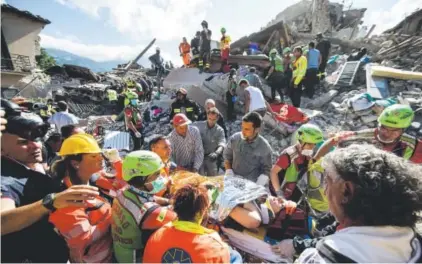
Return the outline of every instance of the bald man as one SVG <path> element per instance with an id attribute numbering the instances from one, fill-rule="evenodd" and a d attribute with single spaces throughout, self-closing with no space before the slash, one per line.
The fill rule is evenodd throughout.
<path id="1" fill-rule="evenodd" d="M 216 104 L 214 100 L 212 99 L 207 99 L 205 102 L 205 111 L 199 115 L 198 120 L 199 121 L 203 121 L 207 120 L 207 113 L 211 108 L 216 107 Z M 227 130 L 225 124 L 224 118 L 220 111 L 219 116 L 217 123 L 221 128 L 223 128 L 226 139 L 227 139 Z"/>

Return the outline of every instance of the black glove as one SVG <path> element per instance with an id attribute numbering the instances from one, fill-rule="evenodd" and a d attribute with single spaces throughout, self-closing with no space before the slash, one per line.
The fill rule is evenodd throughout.
<path id="1" fill-rule="evenodd" d="M 212 154 L 211 152 L 208 156 L 210 159 L 214 161 L 215 160 L 218 158 L 218 154 L 214 152 Z"/>

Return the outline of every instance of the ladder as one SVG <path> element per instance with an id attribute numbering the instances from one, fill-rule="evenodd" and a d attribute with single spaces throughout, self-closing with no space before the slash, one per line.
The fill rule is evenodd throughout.
<path id="1" fill-rule="evenodd" d="M 346 62 L 341 71 L 335 83 L 335 86 L 344 86 L 348 87 L 352 86 L 353 82 L 355 78 L 360 65 L 360 61 L 349 61 L 351 62 Z"/>

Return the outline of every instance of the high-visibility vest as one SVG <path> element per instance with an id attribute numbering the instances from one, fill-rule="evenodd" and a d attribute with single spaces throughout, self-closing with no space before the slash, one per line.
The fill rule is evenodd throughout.
<path id="1" fill-rule="evenodd" d="M 328 211 L 328 202 L 327 198 L 324 193 L 324 190 L 321 183 L 322 176 L 323 170 L 319 163 L 312 164 L 311 161 L 308 165 L 307 172 L 301 177 L 307 177 L 308 175 L 309 182 L 307 182 L 308 188 L 308 199 L 313 209 L 322 212 Z M 289 156 L 290 162 L 290 166 L 286 169 L 285 174 L 285 187 L 294 186 L 294 188 L 297 188 L 299 173 L 298 167 L 294 161 L 296 157 L 296 153 L 291 146 L 284 151 Z M 293 191 L 294 189 L 290 190 Z"/>
<path id="2" fill-rule="evenodd" d="M 282 58 L 278 55 L 274 56 L 276 57 L 271 58 L 272 63 L 274 60 L 275 64 L 274 70 L 278 72 L 284 72 L 284 67 Z"/>
<path id="3" fill-rule="evenodd" d="M 130 186 L 128 189 L 118 192 L 112 207 L 112 230 L 114 254 L 119 263 L 142 263 L 142 253 L 147 239 L 143 233 L 144 228 L 150 231 L 155 230 L 172 221 L 176 218 L 176 214 L 165 207 L 161 207 L 153 201 L 153 196 L 147 193 Z"/>

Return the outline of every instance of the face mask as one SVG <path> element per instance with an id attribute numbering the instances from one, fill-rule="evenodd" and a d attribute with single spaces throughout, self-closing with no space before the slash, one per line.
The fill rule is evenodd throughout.
<path id="1" fill-rule="evenodd" d="M 155 194 L 161 191 L 166 188 L 167 181 L 166 178 L 160 175 L 159 177 L 152 182 L 151 183 L 153 188 L 150 192 L 151 194 Z"/>
<path id="2" fill-rule="evenodd" d="M 302 150 L 301 153 L 303 156 L 311 157 L 313 154 L 313 150 L 309 149 L 304 149 L 306 150 Z"/>
<path id="3" fill-rule="evenodd" d="M 382 140 L 380 136 L 378 134 L 377 136 L 377 140 L 384 144 L 390 144 L 394 143 L 397 139 L 392 140 L 388 141 Z"/>

